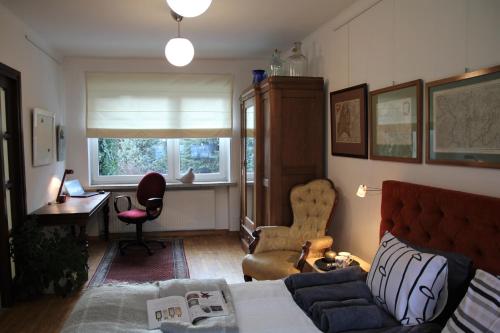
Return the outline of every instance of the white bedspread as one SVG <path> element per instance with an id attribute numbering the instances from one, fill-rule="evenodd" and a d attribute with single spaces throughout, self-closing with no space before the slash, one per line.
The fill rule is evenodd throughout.
<path id="1" fill-rule="evenodd" d="M 77 332 L 81 333 L 100 332 L 159 333 L 159 330 L 147 330 L 146 300 L 158 297 L 158 287 L 152 284 L 146 285 L 110 285 L 88 289 L 75 306 L 72 314 L 65 324 L 62 333 L 69 333 Z M 295 303 L 281 280 L 275 281 L 260 281 L 229 285 L 233 296 L 240 333 L 320 333 L 311 321 Z"/>
<path id="2" fill-rule="evenodd" d="M 246 283 L 230 285 L 235 304 L 236 312 L 240 333 L 315 333 L 320 332 L 313 323 L 296 304 L 287 289 L 282 280 L 276 280 L 274 281 L 258 281 Z"/>

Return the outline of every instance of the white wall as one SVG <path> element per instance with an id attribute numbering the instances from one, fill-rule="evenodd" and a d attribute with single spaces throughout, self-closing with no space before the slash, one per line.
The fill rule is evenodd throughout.
<path id="1" fill-rule="evenodd" d="M 251 69 L 262 68 L 267 64 L 267 60 L 258 59 L 240 60 L 195 60 L 189 65 L 184 68 L 177 68 L 169 65 L 166 59 L 114 58 L 66 58 L 64 62 L 64 79 L 66 88 L 66 106 L 67 110 L 66 119 L 67 147 L 67 166 L 75 171 L 74 177 L 78 177 L 86 187 L 89 183 L 89 164 L 87 140 L 85 136 L 85 72 L 90 71 L 131 72 L 157 72 L 214 74 L 218 73 L 231 74 L 233 78 L 233 122 L 234 134 L 232 139 L 231 150 L 232 159 L 231 168 L 232 181 L 239 182 L 239 164 L 240 144 L 239 135 L 240 131 L 239 102 L 239 96 L 242 90 L 250 86 L 252 79 Z M 221 229 L 239 230 L 239 187 L 234 186 L 216 190 L 216 228 Z"/>
<path id="2" fill-rule="evenodd" d="M 62 79 L 62 69 L 57 63 L 32 45 L 25 38 L 26 34 L 43 46 L 43 41 L 7 9 L 0 4 L 0 62 L 21 72 L 23 126 L 26 178 L 27 209 L 29 213 L 50 201 L 55 200 L 60 179 L 64 170 L 64 162 L 54 162 L 48 166 L 32 167 L 32 143 L 31 129 L 32 109 L 36 106 L 56 113 L 56 124 L 64 124 L 64 99 Z"/>
<path id="3" fill-rule="evenodd" d="M 304 39 L 304 51 L 309 60 L 310 74 L 325 77 L 328 92 L 367 82 L 371 91 L 392 85 L 392 81 L 400 83 L 420 78 L 429 81 L 463 73 L 466 67 L 472 70 L 500 64 L 500 0 L 383 0 L 334 32 L 344 18 L 353 13 L 360 13 L 360 6 L 377 2 L 364 0 L 358 2 Z M 380 218 L 380 195 L 360 199 L 354 195 L 359 184 L 380 187 L 383 180 L 393 179 L 500 197 L 500 170 L 448 166 L 412 165 L 403 163 L 387 162 L 332 156 L 330 152 L 330 134 L 327 135 L 328 176 L 334 181 L 340 192 L 340 202 L 330 232 L 334 237 L 336 249 L 348 250 L 366 259 L 372 258 L 378 246 L 378 234 Z M 328 118 L 330 108 L 327 97 Z"/>

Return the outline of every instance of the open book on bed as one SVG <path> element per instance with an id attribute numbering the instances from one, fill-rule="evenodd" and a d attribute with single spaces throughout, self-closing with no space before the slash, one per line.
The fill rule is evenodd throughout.
<path id="1" fill-rule="evenodd" d="M 204 318 L 228 315 L 228 311 L 226 307 L 225 296 L 221 290 L 204 292 L 200 291 L 191 291 L 186 293 L 184 297 L 180 296 L 170 296 L 162 298 L 149 300 L 147 301 L 148 323 L 148 329 L 154 329 L 159 328 L 162 322 L 171 321 L 181 321 L 194 323 Z"/>

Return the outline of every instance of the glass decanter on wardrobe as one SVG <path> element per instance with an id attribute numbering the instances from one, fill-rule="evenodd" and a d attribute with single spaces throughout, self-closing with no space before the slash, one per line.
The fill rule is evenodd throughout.
<path id="1" fill-rule="evenodd" d="M 289 71 L 288 76 L 307 76 L 307 59 L 302 53 L 301 46 L 301 42 L 295 42 L 292 49 L 292 53 L 287 59 Z"/>

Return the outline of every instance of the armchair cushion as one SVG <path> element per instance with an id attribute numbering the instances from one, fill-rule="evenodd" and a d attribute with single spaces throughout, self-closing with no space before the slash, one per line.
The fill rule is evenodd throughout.
<path id="1" fill-rule="evenodd" d="M 277 226 L 267 226 L 257 228 L 259 237 L 257 245 L 253 253 L 259 253 L 273 251 L 300 251 L 301 243 L 299 239 L 295 237 L 292 237 L 289 227 Z"/>
<path id="2" fill-rule="evenodd" d="M 279 279 L 286 276 L 300 272 L 295 266 L 300 256 L 301 252 L 291 251 L 271 251 L 255 254 L 249 254 L 245 256 L 242 262 L 242 267 L 244 275 L 250 276 L 258 280 L 270 280 Z"/>
<path id="3" fill-rule="evenodd" d="M 304 241 L 324 235 L 328 225 L 331 220 L 334 207 L 336 200 L 336 192 L 332 183 L 328 180 L 322 179 L 318 179 L 301 186 L 297 186 L 292 189 L 290 196 L 290 200 L 293 212 L 293 224 L 291 227 L 293 236 L 301 239 L 301 246 Z"/>

